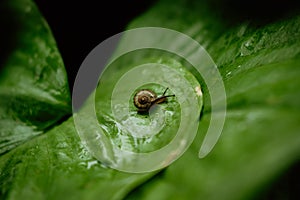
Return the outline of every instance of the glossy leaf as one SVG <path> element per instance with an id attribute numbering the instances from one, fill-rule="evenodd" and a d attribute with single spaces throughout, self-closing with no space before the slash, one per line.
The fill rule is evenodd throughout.
<path id="1" fill-rule="evenodd" d="M 1 153 L 3 153 L 0 159 L 0 199 L 39 199 L 43 198 L 52 199 L 121 199 L 132 189 L 149 177 L 152 174 L 132 175 L 112 170 L 102 165 L 89 154 L 81 142 L 74 127 L 72 118 L 61 124 L 58 122 L 62 117 L 71 113 L 71 105 L 66 73 L 54 40 L 48 26 L 32 1 L 28 0 L 1 1 L 1 25 L 8 28 L 5 32 L 7 38 L 1 38 L 2 49 L 1 60 L 2 67 L 1 71 L 0 88 L 1 103 L 0 112 Z"/>
<path id="2" fill-rule="evenodd" d="M 227 99 L 227 112 L 225 125 L 220 139 L 212 153 L 203 159 L 197 157 L 203 136 L 210 123 L 210 109 L 208 92 L 204 86 L 204 113 L 201 119 L 198 136 L 190 149 L 176 162 L 153 179 L 131 193 L 126 199 L 243 199 L 252 198 L 280 174 L 299 159 L 300 151 L 299 121 L 300 97 L 299 85 L 300 65 L 300 20 L 299 15 L 292 12 L 285 16 L 267 23 L 263 20 L 247 20 L 233 24 L 227 24 L 226 19 L 214 15 L 209 3 L 195 1 L 191 4 L 179 0 L 175 5 L 169 1 L 162 1 L 143 16 L 134 21 L 130 27 L 149 26 L 156 26 L 170 28 L 186 33 L 204 45 L 216 63 L 222 75 L 225 84 Z M 173 46 L 177 41 L 172 41 Z"/>
<path id="3" fill-rule="evenodd" d="M 29 139 L 44 132 L 44 130 L 55 124 L 64 116 L 70 114 L 70 96 L 67 78 L 63 63 L 50 30 L 44 19 L 41 16 L 37 8 L 31 1 L 23 0 L 10 1 L 6 0 L 0 2 L 0 26 L 3 28 L 0 40 L 1 42 L 0 62 L 1 66 L 0 81 L 0 149 L 0 154 L 4 153 L 14 148 Z"/>
<path id="4" fill-rule="evenodd" d="M 299 47 L 300 17 L 294 13 L 261 23 L 256 20 L 237 21 L 231 23 L 215 14 L 212 5 L 204 1 L 176 1 L 162 0 L 142 16 L 136 19 L 129 27 L 155 26 L 171 28 L 187 34 L 201 43 L 208 51 L 218 66 L 225 84 L 228 103 L 226 121 L 221 138 L 210 155 L 200 160 L 197 155 L 203 138 L 210 122 L 210 105 L 209 92 L 199 77 L 204 96 L 204 110 L 200 120 L 200 127 L 197 138 L 187 152 L 177 161 L 157 175 L 153 174 L 128 174 L 109 169 L 92 157 L 83 146 L 77 135 L 73 122 L 73 118 L 1 156 L 0 161 L 0 179 L 1 197 L 8 199 L 123 199 L 131 191 L 127 199 L 243 199 L 252 197 L 297 160 L 300 154 L 299 118 L 300 98 L 299 82 L 300 68 Z M 10 120 L 15 116 L 29 124 L 37 126 L 40 130 L 44 130 L 70 111 L 69 95 L 62 92 L 54 93 L 60 89 L 67 92 L 66 87 L 56 87 L 61 83 L 66 86 L 66 75 L 41 79 L 41 86 L 33 83 L 35 76 L 24 74 L 18 76 L 19 82 L 12 81 L 21 69 L 21 65 L 9 64 L 19 59 L 4 59 L 6 64 L 2 71 L 0 87 L 4 86 L 20 93 L 24 90 L 30 92 L 26 98 L 30 97 L 39 102 L 46 102 L 48 106 L 32 106 L 30 100 L 22 101 L 23 107 L 41 114 L 38 108 L 46 108 L 45 113 L 57 113 L 42 122 L 33 120 L 21 109 L 11 112 L 4 112 L 6 108 L 13 109 L 19 106 L 11 106 L 7 100 L 0 117 Z M 34 7 L 28 0 L 14 0 L 1 5 L 11 5 L 11 8 L 17 8 L 15 16 L 27 17 L 22 10 L 29 4 Z M 54 41 L 49 35 L 38 42 L 20 35 L 12 38 L 27 41 L 30 48 L 37 44 L 43 44 L 43 41 Z M 124 65 L 149 59 L 148 54 L 123 60 Z M 7 58 L 18 55 L 10 48 L 4 51 Z M 158 62 L 162 57 L 168 59 L 168 55 L 163 54 L 160 58 L 155 54 L 151 56 L 151 61 Z M 188 48 L 184 44 L 172 39 L 170 44 Z M 43 20 L 37 11 L 30 10 L 35 14 L 39 25 Z M 24 20 L 21 24 L 33 23 L 35 20 Z M 31 130 L 22 132 L 32 135 L 37 134 Z M 38 70 L 40 65 L 35 65 L 32 71 Z M 61 62 L 59 55 L 53 62 Z M 35 30 L 36 25 L 27 30 Z M 26 59 L 18 62 L 26 64 Z M 31 61 L 39 63 L 39 58 Z M 122 45 L 133 41 L 125 41 Z M 32 56 L 32 51 L 26 51 Z M 12 132 L 13 135 L 20 132 Z"/>

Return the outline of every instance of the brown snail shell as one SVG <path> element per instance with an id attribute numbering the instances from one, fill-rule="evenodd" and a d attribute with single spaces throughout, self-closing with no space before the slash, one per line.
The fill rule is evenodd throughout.
<path id="1" fill-rule="evenodd" d="M 137 92 L 134 97 L 134 103 L 135 107 L 137 107 L 139 112 L 143 112 L 148 111 L 153 104 L 153 103 L 157 98 L 157 97 L 156 93 L 151 90 L 147 90 L 145 89 Z"/>
<path id="2" fill-rule="evenodd" d="M 134 97 L 134 106 L 138 108 L 138 112 L 142 112 L 140 113 L 146 112 L 150 109 L 153 104 L 159 104 L 165 102 L 167 99 L 167 97 L 174 96 L 176 95 L 169 95 L 165 96 L 165 94 L 168 89 L 167 87 L 166 89 L 161 97 L 157 97 L 156 93 L 154 91 L 146 89 L 141 90 L 136 93 Z"/>

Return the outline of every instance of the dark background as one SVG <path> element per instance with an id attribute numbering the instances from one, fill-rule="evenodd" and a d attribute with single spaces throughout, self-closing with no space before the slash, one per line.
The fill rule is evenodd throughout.
<path id="1" fill-rule="evenodd" d="M 51 0 L 35 0 L 35 1 L 43 15 L 46 19 L 53 33 L 64 62 L 68 74 L 70 89 L 72 92 L 72 87 L 78 70 L 81 64 L 90 51 L 104 40 L 120 32 L 124 31 L 129 22 L 140 15 L 152 6 L 157 0 L 146 0 L 114 1 L 109 1 L 105 2 L 95 0 L 75 1 Z"/>
<path id="2" fill-rule="evenodd" d="M 129 22 L 151 8 L 158 0 L 152 0 L 108 1 L 91 0 L 79 1 L 47 0 L 34 0 L 50 26 L 55 38 L 65 64 L 66 69 L 68 74 L 70 89 L 72 91 L 73 84 L 78 70 L 81 64 L 90 51 L 104 40 L 116 34 L 125 30 Z M 239 23 L 244 20 L 250 19 L 263 23 L 271 21 L 293 10 L 299 10 L 300 6 L 300 0 L 254 0 L 250 1 L 230 0 L 209 0 L 208 2 L 212 10 L 226 22 L 230 24 Z"/>

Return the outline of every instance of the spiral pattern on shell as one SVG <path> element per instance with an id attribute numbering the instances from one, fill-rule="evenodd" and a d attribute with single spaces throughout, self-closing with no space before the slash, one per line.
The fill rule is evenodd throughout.
<path id="1" fill-rule="evenodd" d="M 134 97 L 134 105 L 141 111 L 147 111 L 151 107 L 153 102 L 154 102 L 157 97 L 156 93 L 150 90 L 149 90 L 144 89 L 137 92 Z"/>

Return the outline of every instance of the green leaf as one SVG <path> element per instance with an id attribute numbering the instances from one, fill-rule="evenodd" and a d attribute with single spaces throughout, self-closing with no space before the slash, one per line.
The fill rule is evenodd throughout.
<path id="1" fill-rule="evenodd" d="M 102 165 L 94 158 L 90 154 L 82 144 L 74 127 L 73 118 L 70 119 L 45 134 L 34 139 L 24 144 L 1 157 L 0 167 L 1 171 L 0 177 L 1 183 L 1 197 L 7 199 L 122 199 L 127 193 L 150 177 L 151 174 L 129 174 L 106 168 Z"/>
<path id="2" fill-rule="evenodd" d="M 300 152 L 300 118 L 299 114 L 300 104 L 299 76 L 300 72 L 300 16 L 294 13 L 282 17 L 268 23 L 251 20 L 228 25 L 226 19 L 215 16 L 210 4 L 206 2 L 196 2 L 188 3 L 180 0 L 175 3 L 166 0 L 159 3 L 144 15 L 134 21 L 129 28 L 152 26 L 171 28 L 186 33 L 204 45 L 216 63 L 223 78 L 225 84 L 227 99 L 227 112 L 225 125 L 220 139 L 211 153 L 202 160 L 197 157 L 202 140 L 210 122 L 210 106 L 207 88 L 203 87 L 204 99 L 204 113 L 201 119 L 198 135 L 190 149 L 177 161 L 153 179 L 132 192 L 127 199 L 243 199 L 252 198 L 291 165 L 299 160 Z M 176 45 L 176 41 L 172 40 L 172 45 Z"/>
<path id="3" fill-rule="evenodd" d="M 65 115 L 69 115 L 71 111 L 70 100 L 70 96 L 65 69 L 61 58 L 50 30 L 47 24 L 40 14 L 36 7 L 31 1 L 25 0 L 20 0 L 10 1 L 6 0 L 0 2 L 0 26 L 5 28 L 4 32 L 1 36 L 0 40 L 1 45 L 0 60 L 1 67 L 0 80 L 0 125 L 1 129 L 0 134 L 0 155 L 12 149 L 21 144 L 25 141 L 44 132 L 48 128 L 56 123 Z"/>
<path id="4" fill-rule="evenodd" d="M 153 174 L 139 174 L 135 175 L 123 173 L 110 169 L 102 165 L 90 155 L 82 144 L 74 127 L 73 117 L 59 125 L 58 120 L 71 113 L 71 105 L 66 73 L 54 40 L 48 26 L 31 0 L 7 0 L 0 3 L 1 13 L 1 26 L 7 27 L 6 38 L 1 38 L 2 49 L 1 60 L 0 96 L 1 105 L 0 110 L 1 155 L 0 160 L 0 199 L 7 199 L 105 199 L 121 199 L 132 189 L 149 178 Z"/>
<path id="5" fill-rule="evenodd" d="M 226 121 L 220 140 L 211 153 L 202 160 L 197 157 L 202 140 L 210 122 L 210 97 L 204 82 L 198 76 L 204 95 L 204 108 L 197 137 L 187 152 L 177 161 L 157 175 L 153 173 L 145 174 L 131 174 L 109 169 L 90 155 L 82 144 L 75 129 L 72 118 L 23 144 L 0 157 L 0 197 L 6 199 L 122 199 L 131 191 L 127 199 L 243 199 L 252 197 L 297 160 L 300 155 L 299 119 L 300 97 L 299 85 L 300 17 L 294 14 L 261 24 L 250 20 L 232 23 L 215 15 L 212 6 L 206 2 L 177 0 L 177 1 L 162 0 L 145 14 L 133 22 L 129 28 L 147 26 L 155 26 L 171 28 L 187 34 L 201 43 L 208 51 L 217 64 L 225 84 L 228 103 Z M 49 129 L 64 115 L 70 113 L 70 98 L 67 88 L 65 72 L 54 42 L 47 26 L 33 4 L 26 0 L 7 1 L 0 5 L 10 17 L 1 19 L 1 23 L 8 24 L 7 20 L 16 20 L 17 27 L 24 31 L 10 31 L 21 35 L 8 35 L 18 46 L 11 45 L 8 40 L 2 38 L 8 48 L 1 55 L 4 59 L 0 82 L 0 95 L 4 95 L 3 91 L 10 90 L 5 95 L 22 96 L 13 101 L 7 100 L 16 98 L 1 98 L 5 103 L 1 108 L 1 120 L 10 122 L 0 128 L 2 133 L 22 141 Z M 130 55 L 120 64 L 127 65 L 144 60 L 158 63 L 162 59 L 169 60 L 168 54 L 146 54 L 140 56 Z M 189 48 L 170 37 L 172 45 L 183 48 Z M 17 125 L 7 126 L 21 122 L 22 133 L 11 129 Z M 126 45 L 132 41 L 126 41 L 120 45 Z M 49 116 L 41 121 L 40 116 Z M 112 81 L 107 75 L 107 82 Z M 44 33 L 48 36 L 40 38 Z M 35 73 L 44 75 L 37 77 Z M 12 149 L 16 144 L 6 149 Z M 26 137 L 20 140 L 21 135 Z M 38 56 L 34 57 L 36 51 Z"/>

